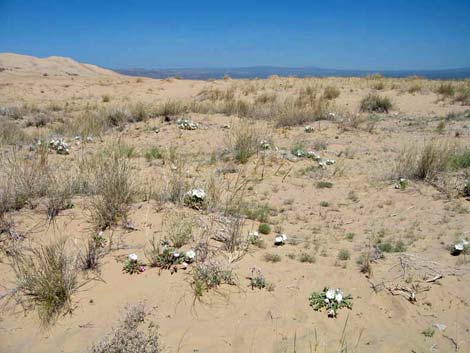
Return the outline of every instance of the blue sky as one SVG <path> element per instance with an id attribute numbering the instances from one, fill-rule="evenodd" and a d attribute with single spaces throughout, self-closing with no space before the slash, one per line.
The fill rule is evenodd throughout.
<path id="1" fill-rule="evenodd" d="M 83 62 L 92 63 L 111 68 L 132 68 L 233 67 L 258 65 L 295 66 L 314 66 L 326 68 L 355 69 L 434 69 L 470 67 L 470 0 L 454 1 L 377 0 L 373 1 L 350 0 L 310 1 L 215 1 L 141 0 L 129 1 L 71 0 L 0 0 L 0 52 L 13 52 L 43 57 L 53 55 L 67 56 Z"/>

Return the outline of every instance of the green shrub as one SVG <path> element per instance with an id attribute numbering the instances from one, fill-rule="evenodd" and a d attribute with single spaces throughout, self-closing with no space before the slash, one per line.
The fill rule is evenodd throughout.
<path id="1" fill-rule="evenodd" d="M 403 241 L 399 240 L 394 244 L 389 241 L 382 242 L 378 244 L 378 249 L 383 252 L 389 253 L 396 252 L 402 252 L 406 251 L 406 246 Z"/>
<path id="2" fill-rule="evenodd" d="M 345 234 L 345 238 L 350 241 L 352 241 L 354 239 L 355 235 L 355 233 L 349 232 Z"/>
<path id="3" fill-rule="evenodd" d="M 346 261 L 350 259 L 350 254 L 349 250 L 345 249 L 341 249 L 338 254 L 338 259 L 342 261 Z"/>
<path id="4" fill-rule="evenodd" d="M 264 223 L 263 223 L 259 225 L 258 229 L 259 233 L 264 234 L 269 234 L 271 232 L 271 228 L 268 224 Z"/>
<path id="5" fill-rule="evenodd" d="M 380 96 L 375 94 L 370 94 L 362 99 L 360 106 L 360 110 L 364 112 L 388 113 L 391 108 L 392 108 L 392 104 L 389 98 Z"/>
<path id="6" fill-rule="evenodd" d="M 319 181 L 316 186 L 318 186 L 316 187 L 320 189 L 327 188 L 331 188 L 333 187 L 333 183 L 325 181 Z"/>

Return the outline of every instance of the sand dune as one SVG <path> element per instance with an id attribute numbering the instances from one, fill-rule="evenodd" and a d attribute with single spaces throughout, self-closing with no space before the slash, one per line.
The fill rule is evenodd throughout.
<path id="1" fill-rule="evenodd" d="M 65 57 L 53 56 L 45 58 L 39 58 L 31 56 L 9 53 L 0 53 L 0 71 L 4 73 L 8 73 L 16 75 L 41 75 L 60 76 L 64 75 L 69 76 L 83 76 L 87 77 L 110 76 L 117 76 L 120 75 L 110 70 L 99 67 L 95 65 L 80 63 L 70 58 Z"/>

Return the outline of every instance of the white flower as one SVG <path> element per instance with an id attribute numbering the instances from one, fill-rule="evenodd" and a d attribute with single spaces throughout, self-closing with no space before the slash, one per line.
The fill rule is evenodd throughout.
<path id="1" fill-rule="evenodd" d="M 329 302 L 331 301 L 327 298 L 325 298 L 324 302 L 327 304 L 331 303 Z"/>
<path id="2" fill-rule="evenodd" d="M 265 150 L 270 148 L 270 144 L 269 143 L 267 140 L 261 140 L 260 142 L 260 146 L 262 149 L 266 149 Z"/>
<path id="3" fill-rule="evenodd" d="M 196 188 L 198 189 L 193 189 L 191 190 L 187 193 L 190 197 L 195 198 L 199 198 L 197 199 L 203 200 L 206 196 L 206 194 L 204 190 L 200 188 Z"/>
<path id="4" fill-rule="evenodd" d="M 138 256 L 134 253 L 133 253 L 128 256 L 129 260 L 134 261 L 132 262 L 137 262 L 138 258 Z"/>
<path id="5" fill-rule="evenodd" d="M 341 303 L 343 298 L 341 291 L 340 291 L 336 293 L 335 300 L 338 302 L 336 303 Z"/>
<path id="6" fill-rule="evenodd" d="M 259 233 L 256 231 L 252 231 L 254 232 L 249 232 L 249 237 L 251 237 L 255 238 L 259 237 Z"/>
<path id="7" fill-rule="evenodd" d="M 336 292 L 335 290 L 330 288 L 326 292 L 326 297 L 331 300 L 335 299 Z"/>
<path id="8" fill-rule="evenodd" d="M 304 129 L 305 132 L 310 133 L 314 131 L 314 128 L 310 126 L 305 126 Z"/>
<path id="9" fill-rule="evenodd" d="M 463 239 L 461 239 L 458 243 L 454 245 L 454 248 L 459 251 L 464 251 L 465 247 L 469 245 L 469 242 L 467 240 Z"/>
<path id="10" fill-rule="evenodd" d="M 196 252 L 195 251 L 191 249 L 186 252 L 185 257 L 189 260 L 193 261 L 196 255 Z"/>
<path id="11" fill-rule="evenodd" d="M 287 238 L 288 237 L 284 234 L 281 234 L 275 237 L 275 245 L 282 245 L 286 242 Z"/>
<path id="12" fill-rule="evenodd" d="M 173 255 L 176 259 L 177 258 L 181 255 L 177 252 L 174 252 Z"/>

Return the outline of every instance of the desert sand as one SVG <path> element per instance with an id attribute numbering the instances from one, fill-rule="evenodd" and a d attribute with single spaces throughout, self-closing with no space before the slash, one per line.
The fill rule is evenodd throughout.
<path id="1" fill-rule="evenodd" d="M 0 352 L 83 352 L 111 331 L 128 303 L 144 302 L 150 312 L 147 319 L 157 323 L 164 352 L 337 352 L 347 346 L 347 352 L 470 352 L 470 267 L 464 255 L 451 256 L 450 251 L 455 243 L 470 236 L 470 202 L 461 194 L 466 171 L 442 172 L 430 181 L 408 178 L 406 189 L 395 188 L 398 178 L 395 167 L 403 150 L 435 140 L 470 146 L 470 118 L 464 114 L 470 107 L 436 92 L 441 82 L 422 79 L 348 78 L 303 79 L 274 77 L 264 80 L 236 80 L 194 81 L 174 79 L 159 80 L 123 76 L 105 69 L 55 57 L 43 59 L 0 53 L 0 107 L 21 108 L 21 118 L 0 116 L 1 121 L 15 124 L 32 139 L 17 146 L 15 154 L 25 157 L 33 153 L 27 148 L 39 138 L 62 137 L 69 144 L 70 154 L 47 153 L 49 166 L 69 172 L 82 159 L 118 141 L 126 146 L 135 191 L 127 217 L 136 229 L 125 229 L 120 221 L 103 230 L 104 237 L 115 244 L 100 260 L 99 270 L 79 273 L 80 288 L 72 295 L 72 312 L 60 314 L 47 328 L 39 321 L 36 307 L 26 310 L 7 294 L 17 286 L 9 254 L 0 254 L 0 281 L 1 285 Z M 192 282 L 193 264 L 176 272 L 147 266 L 145 272 L 131 275 L 122 271 L 124 259 L 133 252 L 145 263 L 150 239 L 165 239 L 168 234 L 168 221 L 175 215 L 194 220 L 191 238 L 182 250 L 194 249 L 201 239 L 207 239 L 215 256 L 229 262 L 237 281 L 232 285 L 224 284 L 196 299 Z M 233 91 L 237 98 L 262 107 L 260 96 L 290 97 L 311 86 L 320 94 L 329 86 L 337 87 L 340 95 L 327 101 L 328 118 L 281 127 L 267 115 L 258 119 L 248 115 L 196 109 L 157 114 L 158 106 L 170 102 L 220 104 L 220 100 L 204 98 L 211 92 Z M 232 252 L 223 249 L 222 244 L 212 238 L 231 222 L 217 203 L 202 210 L 148 195 L 162 191 L 175 180 L 176 169 L 189 190 L 198 187 L 219 196 L 222 204 L 244 180 L 244 203 L 265 207 L 263 216 L 243 215 L 242 239 L 264 222 L 271 226 L 270 234 L 260 234 L 266 247 L 251 246 Z M 4 215 L 24 237 L 23 244 L 45 243 L 61 236 L 67 237 L 70 253 L 81 252 L 88 236 L 99 232 L 90 220 L 89 195 L 72 195 L 73 208 L 61 210 L 52 221 L 47 217 L 44 196 Z M 79 133 L 87 120 L 112 109 L 132 109 L 138 105 L 147 113 L 143 119 L 116 124 L 86 140 Z M 318 312 L 309 307 L 309 295 L 326 287 L 339 288 L 353 297 L 353 308 L 339 310 L 337 318 L 329 318 L 325 310 Z M 241 126 L 254 126 L 270 146 L 256 151 L 243 165 L 234 159 L 229 142 Z M 372 273 L 361 273 L 357 259 L 379 242 L 403 245 L 398 251 L 386 252 L 371 262 Z M 387 113 L 360 112 L 361 100 L 371 92 L 390 99 L 393 105 Z M 321 169 L 315 160 L 291 154 L 295 144 L 336 162 Z M 270 288 L 252 289 L 248 279 L 252 267 L 260 268 Z M 183 118 L 198 124 L 195 130 L 182 130 L 176 121 Z M 146 158 L 146 151 L 153 147 L 163 152 L 163 158 Z M 274 246 L 276 234 L 287 234 L 286 245 Z M 1 146 L 4 157 L 14 148 L 9 142 Z M 40 113 L 48 117 L 46 124 L 35 124 Z M 277 262 L 266 261 L 266 254 L 280 255 Z M 469 82 L 459 81 L 450 84 L 468 88 Z M 298 261 L 302 254 L 310 255 L 309 261 Z M 318 186 L 321 181 L 333 183 L 325 187 Z M 306 124 L 314 129 L 310 134 L 305 131 Z M 422 334 L 427 330 L 433 331 L 432 337 Z"/>

